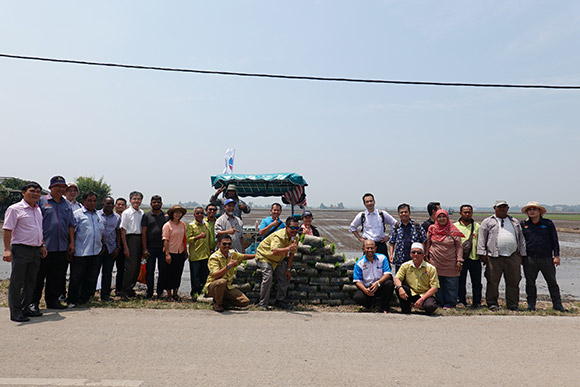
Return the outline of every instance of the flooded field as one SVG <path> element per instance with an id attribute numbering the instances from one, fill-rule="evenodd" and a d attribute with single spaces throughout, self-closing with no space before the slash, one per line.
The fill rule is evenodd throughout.
<path id="1" fill-rule="evenodd" d="M 360 244 L 356 238 L 349 232 L 349 226 L 352 220 L 358 212 L 353 210 L 314 210 L 314 219 L 313 224 L 319 228 L 320 234 L 336 244 L 337 251 L 343 253 L 349 258 L 356 258 L 362 255 Z M 580 282 L 579 278 L 580 268 L 580 233 L 559 232 L 561 253 L 561 265 L 558 269 L 557 276 L 563 300 L 580 300 Z M 269 211 L 265 209 L 255 209 L 249 214 L 243 216 L 244 224 L 248 226 L 254 226 L 256 222 L 269 215 Z M 580 221 L 560 220 L 553 221 L 557 227 L 569 230 L 580 228 Z M 547 287 L 541 275 L 537 282 L 539 299 L 549 300 Z M 189 293 L 189 267 L 185 265 L 180 292 L 185 294 Z M 0 265 L 0 279 L 7 279 L 10 275 L 10 264 L 2 261 Z M 414 212 L 411 217 L 421 222 L 427 219 L 427 212 Z M 520 287 L 522 294 L 522 300 L 525 300 L 525 282 L 523 278 Z M 194 219 L 191 211 L 186 216 L 184 220 L 188 223 Z M 282 219 L 290 215 L 290 210 L 283 210 Z M 476 221 L 481 221 L 483 217 L 475 214 Z M 453 215 L 452 219 L 457 221 L 457 215 Z M 0 251 L 3 252 L 3 244 L 1 244 Z M 396 219 L 396 213 L 391 213 Z"/>

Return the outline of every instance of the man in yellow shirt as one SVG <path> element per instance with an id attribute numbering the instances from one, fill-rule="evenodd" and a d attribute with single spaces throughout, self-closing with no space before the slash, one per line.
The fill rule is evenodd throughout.
<path id="1" fill-rule="evenodd" d="M 463 233 L 465 237 L 461 239 L 464 249 L 463 257 L 464 261 L 460 275 L 459 281 L 458 298 L 458 304 L 467 305 L 466 298 L 466 286 L 467 274 L 469 273 L 472 285 L 472 308 L 479 308 L 481 303 L 482 295 L 482 265 L 477 252 L 477 238 L 480 226 L 473 218 L 473 208 L 470 204 L 465 204 L 460 207 L 460 220 L 453 224 Z M 469 250 L 469 254 L 466 254 L 467 250 Z M 469 244 L 472 247 L 469 249 Z"/>
<path id="2" fill-rule="evenodd" d="M 400 302 L 402 313 L 407 314 L 411 313 L 411 306 L 417 309 L 421 309 L 425 311 L 427 315 L 433 314 L 437 308 L 437 305 L 434 296 L 440 287 L 436 268 L 432 265 L 424 261 L 424 248 L 422 244 L 417 242 L 412 244 L 411 249 L 411 256 L 412 260 L 404 263 L 397 272 L 394 280 L 396 292 Z"/>
<path id="3" fill-rule="evenodd" d="M 242 254 L 232 249 L 232 239 L 230 235 L 225 234 L 218 237 L 218 250 L 210 256 L 208 264 L 209 271 L 209 275 L 204 289 L 206 294 L 213 298 L 213 309 L 217 312 L 223 312 L 224 306 L 245 307 L 249 305 L 249 299 L 238 289 L 232 285 L 236 267 L 244 260 L 253 259 L 256 254 Z"/>
<path id="4" fill-rule="evenodd" d="M 204 212 L 203 208 L 198 206 L 194 210 L 194 220 L 187 226 L 186 235 L 187 242 L 189 246 L 189 264 L 190 270 L 191 292 L 192 300 L 196 300 L 196 294 L 200 294 L 207 279 L 209 273 L 208 266 L 208 261 L 210 254 L 210 247 L 211 233 L 207 224 L 204 220 Z"/>
<path id="5" fill-rule="evenodd" d="M 258 265 L 262 272 L 262 279 L 260 291 L 259 307 L 265 310 L 267 309 L 272 285 L 274 277 L 276 277 L 277 287 L 275 307 L 283 309 L 289 309 L 290 307 L 285 300 L 291 275 L 291 269 L 292 263 L 298 244 L 297 235 L 300 228 L 297 219 L 291 216 L 286 219 L 286 228 L 274 232 L 268 236 L 258 245 L 256 257 Z"/>

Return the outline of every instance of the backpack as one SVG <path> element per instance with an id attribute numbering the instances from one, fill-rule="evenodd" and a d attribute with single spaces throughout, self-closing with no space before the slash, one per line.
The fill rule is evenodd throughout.
<path id="1" fill-rule="evenodd" d="M 362 212 L 361 213 L 361 235 L 364 231 L 364 223 L 366 219 L 366 216 L 364 211 Z M 386 233 L 386 229 L 383 211 L 381 209 L 379 212 L 380 217 L 382 221 L 383 227 L 384 232 Z"/>

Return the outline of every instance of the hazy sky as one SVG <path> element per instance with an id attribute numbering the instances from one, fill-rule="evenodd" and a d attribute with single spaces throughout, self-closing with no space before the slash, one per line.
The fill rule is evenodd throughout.
<path id="1" fill-rule="evenodd" d="M 394 206 L 404 201 L 419 207 L 434 199 L 451 206 L 466 202 L 487 207 L 497 198 L 507 199 L 513 205 L 533 200 L 548 204 L 580 204 L 580 141 L 579 122 L 580 90 L 483 89 L 336 83 L 247 78 L 91 67 L 0 58 L 2 165 L 0 175 L 34 179 L 46 188 L 51 175 L 104 177 L 117 197 L 137 188 L 148 197 L 161 193 L 166 203 L 191 200 L 205 203 L 212 192 L 209 176 L 222 173 L 225 148 L 236 148 L 235 173 L 297 172 L 310 183 L 306 190 L 310 206 L 341 202 L 348 206 L 361 204 L 361 194 L 373 191 L 380 206 Z M 580 2 L 576 1 L 325 1 L 196 1 L 4 2 L 0 9 L 0 53 L 197 69 L 341 77 L 456 82 L 580 84 Z"/>

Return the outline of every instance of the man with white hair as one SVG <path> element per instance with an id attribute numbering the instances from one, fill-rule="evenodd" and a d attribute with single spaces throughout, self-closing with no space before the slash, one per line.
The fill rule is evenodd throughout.
<path id="1" fill-rule="evenodd" d="M 536 285 L 536 280 L 539 272 L 541 272 L 548 286 L 554 309 L 563 312 L 567 311 L 562 304 L 559 287 L 556 280 L 556 266 L 560 265 L 560 256 L 558 236 L 556 229 L 552 221 L 543 217 L 546 211 L 545 207 L 541 206 L 540 203 L 532 201 L 522 208 L 522 213 L 527 214 L 528 219 L 521 221 L 522 230 L 526 243 L 527 256 L 523 260 L 523 266 L 526 283 L 526 289 L 528 309 L 532 311 L 536 309 L 537 290 Z"/>
<path id="2" fill-rule="evenodd" d="M 402 264 L 394 279 L 395 288 L 400 302 L 402 313 L 407 314 L 411 313 L 411 307 L 418 309 L 424 310 L 427 315 L 431 315 L 437 310 L 437 304 L 434 297 L 440 286 L 436 268 L 432 265 L 424 261 L 424 248 L 422 243 L 416 242 L 412 244 L 410 253 L 412 260 Z"/>

